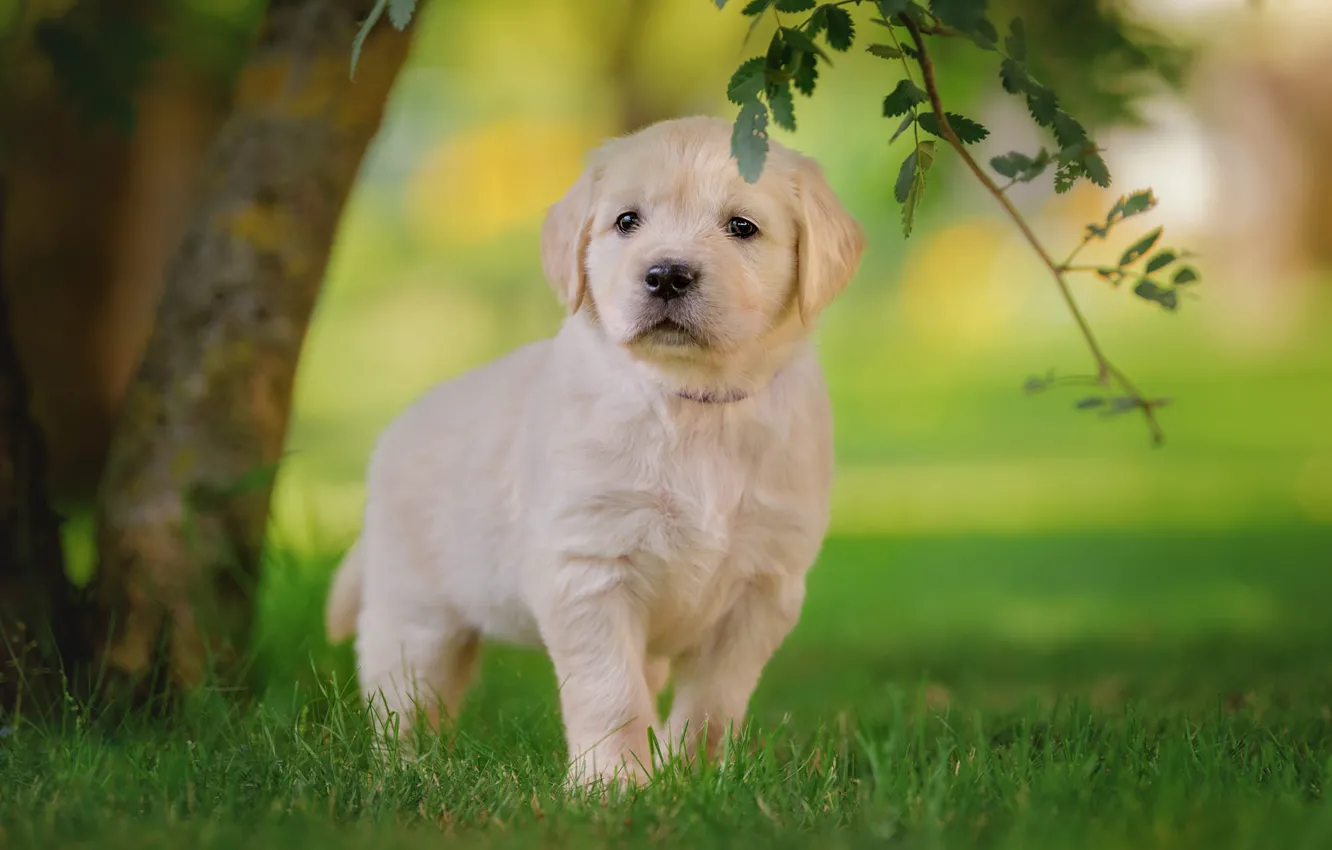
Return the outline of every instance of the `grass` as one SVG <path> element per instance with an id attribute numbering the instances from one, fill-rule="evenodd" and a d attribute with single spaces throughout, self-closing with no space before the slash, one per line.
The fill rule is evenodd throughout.
<path id="1" fill-rule="evenodd" d="M 562 793 L 562 740 L 550 665 L 539 654 L 492 647 L 460 724 L 416 764 L 377 770 L 368 756 L 368 734 L 349 688 L 350 653 L 321 644 L 317 623 L 328 561 L 274 557 L 267 577 L 257 655 L 267 690 L 249 707 L 207 692 L 168 725 L 90 723 L 74 706 L 56 723 L 17 726 L 0 739 L 0 847 L 174 847 L 533 846 L 836 847 L 1320 848 L 1332 845 L 1332 806 L 1323 789 L 1332 771 L 1332 637 L 1325 606 L 1332 593 L 1332 529 L 1281 528 L 1211 536 L 1075 535 L 1039 538 L 835 538 L 814 573 L 801 626 L 775 658 L 755 698 L 752 727 L 723 761 L 691 774 L 668 772 L 650 787 L 604 803 Z"/>

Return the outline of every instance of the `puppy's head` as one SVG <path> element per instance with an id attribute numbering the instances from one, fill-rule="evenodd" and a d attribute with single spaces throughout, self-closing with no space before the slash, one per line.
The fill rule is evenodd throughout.
<path id="1" fill-rule="evenodd" d="M 804 332 L 853 275 L 865 245 L 862 231 L 834 196 L 815 162 L 772 142 L 765 170 L 756 184 L 745 183 L 730 152 L 730 122 L 711 118 L 689 118 L 662 122 L 630 136 L 609 141 L 591 155 L 586 170 L 565 197 L 550 209 L 541 234 L 544 274 L 571 313 L 590 309 L 602 333 L 643 360 L 723 363 L 747 350 L 762 349 L 778 336 L 794 337 Z"/>

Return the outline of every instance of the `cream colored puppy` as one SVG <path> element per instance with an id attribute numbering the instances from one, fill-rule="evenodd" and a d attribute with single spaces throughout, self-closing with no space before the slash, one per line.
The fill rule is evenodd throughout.
<path id="1" fill-rule="evenodd" d="M 326 618 L 334 641 L 356 632 L 360 684 L 373 706 L 397 713 L 400 733 L 421 709 L 432 721 L 457 713 L 481 638 L 544 646 L 557 672 L 573 782 L 640 777 L 651 765 L 647 730 L 658 722 L 654 697 L 673 673 L 676 697 L 660 739 L 712 751 L 728 725 L 741 720 L 765 664 L 799 618 L 809 570 L 826 534 L 833 463 L 830 408 L 821 372 L 805 336 L 816 317 L 853 276 L 864 246 L 860 228 L 839 205 L 814 161 L 774 144 L 761 180 L 747 185 L 730 154 L 730 124 L 717 118 L 669 120 L 607 143 L 591 156 L 585 173 L 549 213 L 542 231 L 543 271 L 569 310 L 560 332 L 433 389 L 384 432 L 370 460 L 364 529 L 336 576 Z"/>

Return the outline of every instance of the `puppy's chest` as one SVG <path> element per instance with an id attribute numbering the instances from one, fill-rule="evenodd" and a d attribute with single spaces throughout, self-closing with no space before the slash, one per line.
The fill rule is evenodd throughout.
<path id="1" fill-rule="evenodd" d="M 752 496 L 753 478 L 733 460 L 718 456 L 677 455 L 650 458 L 636 466 L 635 474 L 607 488 L 599 512 L 610 527 L 607 539 L 620 558 L 626 558 L 640 566 L 696 564 L 700 567 L 717 563 L 729 552 L 737 525 L 743 521 L 743 507 Z"/>
<path id="2" fill-rule="evenodd" d="M 761 557 L 762 529 L 772 524 L 771 507 L 784 501 L 768 479 L 762 454 L 740 448 L 697 450 L 684 446 L 640 455 L 633 474 L 607 488 L 606 497 L 615 508 L 596 511 L 603 517 L 607 554 L 629 567 L 626 579 L 652 610 L 654 621 L 682 623 L 707 614 L 714 606 L 724 606 L 737 587 L 771 564 Z"/>

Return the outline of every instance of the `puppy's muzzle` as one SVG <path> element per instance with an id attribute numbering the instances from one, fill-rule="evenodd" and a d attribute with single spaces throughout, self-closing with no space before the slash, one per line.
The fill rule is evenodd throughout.
<path id="1" fill-rule="evenodd" d="M 649 296 L 667 302 L 685 295 L 695 286 L 698 276 L 696 270 L 686 263 L 673 260 L 668 260 L 653 264 L 644 274 L 644 287 Z"/>

